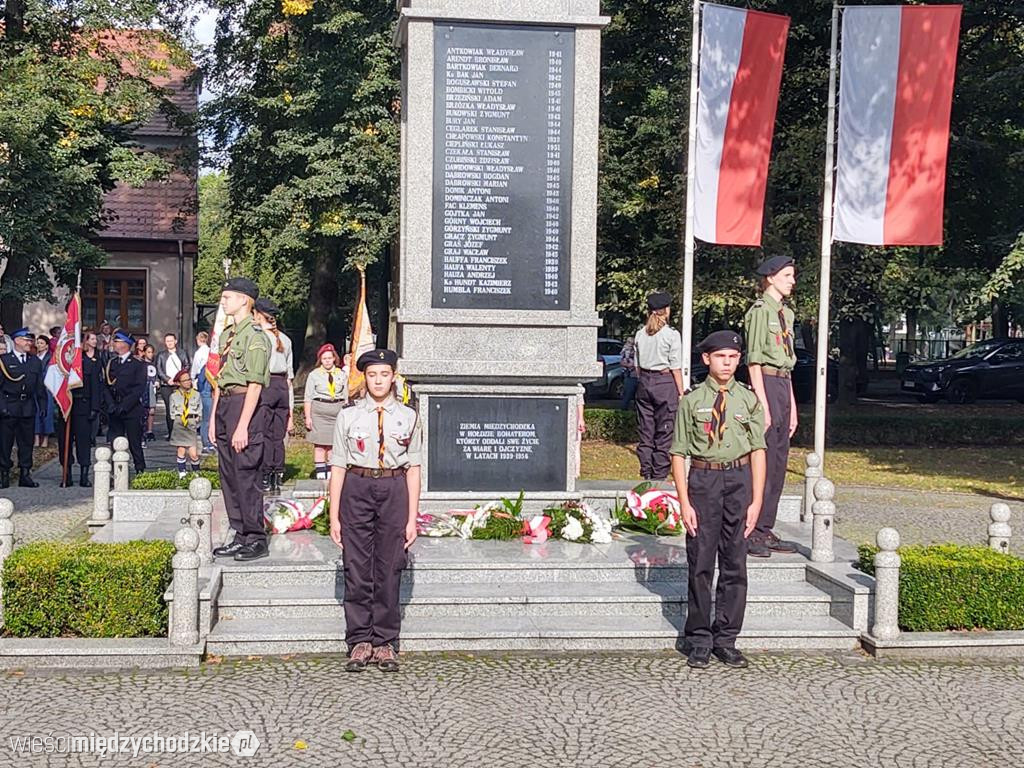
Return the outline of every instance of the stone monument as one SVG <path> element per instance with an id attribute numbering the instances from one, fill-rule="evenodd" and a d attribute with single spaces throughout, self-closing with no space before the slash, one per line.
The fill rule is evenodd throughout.
<path id="1" fill-rule="evenodd" d="M 393 315 L 401 371 L 414 383 L 424 437 L 423 498 L 425 507 L 465 504 L 525 490 L 532 505 L 566 497 L 576 491 L 576 404 L 581 384 L 602 374 L 595 347 L 600 321 L 595 308 L 596 231 L 600 34 L 608 19 L 599 15 L 599 0 L 397 0 L 400 16 L 396 40 L 402 51 L 401 242 Z"/>

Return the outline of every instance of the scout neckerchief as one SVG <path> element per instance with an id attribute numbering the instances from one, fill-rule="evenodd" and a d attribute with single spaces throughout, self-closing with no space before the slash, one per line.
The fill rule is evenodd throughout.
<path id="1" fill-rule="evenodd" d="M 2 357 L 0 357 L 0 370 L 7 379 L 13 382 L 17 382 L 23 380 L 26 374 L 16 377 L 11 375 L 3 362 Z"/>
<path id="2" fill-rule="evenodd" d="M 181 390 L 183 397 L 183 403 L 182 420 L 183 426 L 187 427 L 190 410 L 191 391 Z"/>
<path id="3" fill-rule="evenodd" d="M 380 468 L 385 468 L 385 462 L 384 458 L 385 454 L 384 425 L 384 407 L 377 407 L 378 425 L 378 439 L 379 443 L 378 454 L 378 462 Z"/>
<path id="4" fill-rule="evenodd" d="M 728 386 L 719 386 L 718 392 L 712 408 L 712 418 L 708 435 L 709 437 L 709 445 L 714 445 L 716 439 L 720 440 L 724 437 L 727 422 L 725 416 L 727 407 L 726 404 L 726 395 L 728 391 Z"/>
<path id="5" fill-rule="evenodd" d="M 329 370 L 322 366 L 321 365 L 321 370 L 327 375 L 327 384 L 329 396 L 332 400 L 336 398 L 336 390 L 333 372 L 333 368 Z"/>
<path id="6" fill-rule="evenodd" d="M 793 347 L 791 335 L 786 322 L 784 310 L 781 307 L 778 312 L 778 317 L 781 328 L 781 342 L 783 343 L 787 357 L 793 357 Z"/>

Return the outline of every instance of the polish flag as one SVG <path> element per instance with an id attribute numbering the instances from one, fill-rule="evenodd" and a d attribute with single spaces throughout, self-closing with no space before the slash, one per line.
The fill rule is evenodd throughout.
<path id="1" fill-rule="evenodd" d="M 877 245 L 941 245 L 943 238 L 943 208 L 952 94 L 962 6 L 921 6 L 846 6 L 843 18 L 840 81 L 838 155 L 833 240 Z"/>
<path id="2" fill-rule="evenodd" d="M 789 21 L 788 17 L 732 7 L 704 4 L 699 62 L 699 92 L 696 129 L 694 233 L 697 238 L 711 243 L 760 246 L 766 184 Z"/>
<path id="3" fill-rule="evenodd" d="M 229 325 L 229 319 L 222 307 L 218 305 L 214 323 L 210 333 L 208 358 L 205 367 L 205 374 L 210 385 L 216 388 L 216 379 L 221 367 L 221 356 L 220 352 L 221 338 Z"/>
<path id="4" fill-rule="evenodd" d="M 75 291 L 67 305 L 67 317 L 44 378 L 44 384 L 53 396 L 66 421 L 72 407 L 70 390 L 83 385 L 81 337 L 82 331 L 79 293 Z"/>

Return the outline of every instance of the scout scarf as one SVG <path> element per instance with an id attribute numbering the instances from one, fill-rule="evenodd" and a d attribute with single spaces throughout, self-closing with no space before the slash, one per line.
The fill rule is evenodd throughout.
<path id="1" fill-rule="evenodd" d="M 781 329 L 781 343 L 784 345 L 785 351 L 788 357 L 792 357 L 794 353 L 791 334 L 786 322 L 783 309 L 778 310 L 778 317 Z"/>
<path id="2" fill-rule="evenodd" d="M 712 419 L 709 425 L 708 435 L 709 437 L 709 445 L 713 445 L 716 439 L 720 441 L 725 436 L 726 422 L 726 395 L 728 391 L 728 387 L 720 387 L 712 408 Z"/>
<path id="3" fill-rule="evenodd" d="M 327 375 L 327 384 L 329 396 L 332 399 L 336 399 L 336 393 L 335 382 L 333 373 L 334 369 L 329 370 L 321 366 L 321 370 Z"/>
<path id="4" fill-rule="evenodd" d="M 182 390 L 183 398 L 182 423 L 186 428 L 188 425 L 188 420 L 190 412 L 190 403 L 192 395 L 192 391 L 186 391 Z"/>

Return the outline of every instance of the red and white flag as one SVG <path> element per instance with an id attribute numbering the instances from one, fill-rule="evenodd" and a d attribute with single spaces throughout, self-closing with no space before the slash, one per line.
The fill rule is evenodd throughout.
<path id="1" fill-rule="evenodd" d="M 79 292 L 75 291 L 67 305 L 67 318 L 44 378 L 45 387 L 50 390 L 66 421 L 71 410 L 72 404 L 70 390 L 83 385 L 81 337 L 81 309 Z"/>
<path id="2" fill-rule="evenodd" d="M 838 154 L 833 240 L 877 245 L 938 245 L 942 243 L 944 196 L 952 94 L 962 6 L 919 6 L 846 6 L 843 17 L 840 80 Z"/>
<path id="3" fill-rule="evenodd" d="M 214 323 L 210 333 L 208 358 L 205 367 L 205 374 L 211 386 L 216 386 L 216 379 L 221 366 L 220 357 L 221 338 L 229 323 L 229 318 L 219 304 Z"/>
<path id="4" fill-rule="evenodd" d="M 704 4 L 699 64 L 699 94 L 696 126 L 694 236 L 710 243 L 757 246 L 761 243 L 765 191 L 789 22 L 789 17 L 738 8 Z"/>

